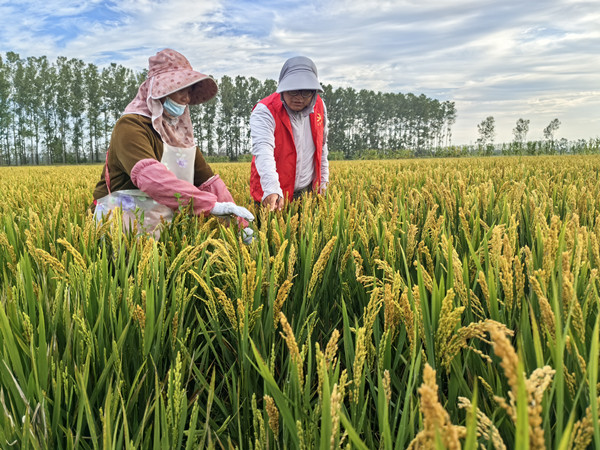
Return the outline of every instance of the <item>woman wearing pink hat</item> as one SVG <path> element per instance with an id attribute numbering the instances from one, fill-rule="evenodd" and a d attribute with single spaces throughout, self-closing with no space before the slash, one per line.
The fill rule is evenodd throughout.
<path id="1" fill-rule="evenodd" d="M 235 204 L 231 195 L 219 175 L 214 174 L 195 144 L 189 110 L 189 106 L 206 102 L 216 95 L 218 88 L 214 80 L 207 75 L 194 71 L 186 58 L 172 49 L 165 49 L 150 57 L 148 77 L 140 87 L 137 95 L 127 107 L 114 127 L 106 157 L 106 162 L 99 181 L 94 191 L 95 217 L 99 220 L 110 211 L 116 208 L 123 209 L 124 225 L 127 229 L 135 218 L 144 231 L 157 233 L 161 219 L 170 220 L 174 211 L 192 201 L 194 214 L 212 214 L 220 216 L 237 216 L 244 226 L 255 218 L 248 210 Z M 248 227 L 245 232 L 251 234 L 252 230 Z"/>

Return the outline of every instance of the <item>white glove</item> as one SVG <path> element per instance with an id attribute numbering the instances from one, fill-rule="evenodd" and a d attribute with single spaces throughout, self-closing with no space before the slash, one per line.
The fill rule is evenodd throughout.
<path id="1" fill-rule="evenodd" d="M 252 244 L 254 238 L 253 235 L 253 229 L 249 227 L 247 227 L 240 231 L 241 238 L 244 243 L 244 244 L 248 245 Z"/>
<path id="2" fill-rule="evenodd" d="M 211 214 L 219 216 L 225 216 L 232 215 L 240 217 L 249 221 L 253 221 L 254 217 L 252 213 L 245 208 L 237 205 L 232 202 L 216 202 L 213 208 L 210 212 Z"/>

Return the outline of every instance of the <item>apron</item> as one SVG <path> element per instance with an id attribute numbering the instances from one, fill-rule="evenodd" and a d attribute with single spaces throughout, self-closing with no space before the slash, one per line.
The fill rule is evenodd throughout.
<path id="1" fill-rule="evenodd" d="M 173 219 L 173 211 L 168 207 L 157 202 L 142 191 L 138 189 L 121 190 L 113 192 L 110 191 L 110 179 L 108 173 L 108 165 L 105 164 L 105 178 L 109 194 L 97 200 L 94 216 L 97 222 L 101 222 L 108 213 L 117 209 L 122 210 L 122 217 L 123 231 L 128 231 L 134 228 L 134 224 L 137 224 L 138 234 L 152 233 L 157 240 L 160 235 L 160 225 L 162 221 L 169 222 Z M 195 163 L 196 147 L 183 148 L 175 147 L 163 142 L 163 154 L 160 162 L 179 179 L 193 184 Z"/>

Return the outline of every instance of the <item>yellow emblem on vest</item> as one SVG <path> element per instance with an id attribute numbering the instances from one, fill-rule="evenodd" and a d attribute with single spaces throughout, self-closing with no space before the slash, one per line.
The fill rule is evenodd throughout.
<path id="1" fill-rule="evenodd" d="M 316 115 L 316 123 L 318 126 L 322 126 L 323 124 L 323 118 L 322 114 L 318 113 Z"/>

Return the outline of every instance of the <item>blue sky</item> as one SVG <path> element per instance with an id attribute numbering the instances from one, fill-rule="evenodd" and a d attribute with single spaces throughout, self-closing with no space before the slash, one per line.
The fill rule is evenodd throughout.
<path id="1" fill-rule="evenodd" d="M 337 87 L 420 94 L 457 103 L 458 118 L 453 128 L 453 144 L 468 144 L 477 140 L 477 125 L 489 115 L 496 119 L 496 142 L 511 141 L 518 118 L 530 119 L 529 139 L 542 139 L 544 127 L 557 117 L 562 123 L 555 137 L 571 139 L 600 137 L 600 1 L 560 0 L 509 0 L 497 1 L 475 0 L 330 0 L 237 1 L 225 0 L 142 0 L 130 1 L 0 0 L 0 56 L 11 50 L 22 57 L 35 56 L 78 58 L 101 66 L 114 62 L 139 70 L 145 68 L 149 56 L 166 47 L 174 48 L 184 54 L 196 69 L 216 77 L 241 75 L 277 79 L 282 64 L 288 57 L 301 54 L 311 57 L 318 66 L 321 82 Z"/>

